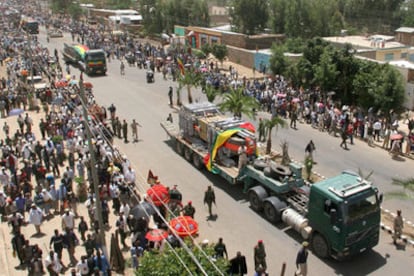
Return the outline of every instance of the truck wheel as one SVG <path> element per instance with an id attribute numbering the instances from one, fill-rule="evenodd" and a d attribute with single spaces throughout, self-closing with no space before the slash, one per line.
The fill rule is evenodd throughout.
<path id="1" fill-rule="evenodd" d="M 253 167 L 258 170 L 262 171 L 267 167 L 267 163 L 264 160 L 260 159 L 255 159 L 253 163 Z"/>
<path id="2" fill-rule="evenodd" d="M 187 161 L 191 162 L 193 161 L 192 158 L 192 153 L 191 149 L 190 149 L 187 147 L 185 147 L 184 152 L 184 156 Z"/>
<path id="3" fill-rule="evenodd" d="M 277 177 L 276 176 L 272 169 L 268 166 L 269 167 L 265 167 L 263 171 L 264 175 L 271 178 Z"/>
<path id="4" fill-rule="evenodd" d="M 280 222 L 281 218 L 281 214 L 283 210 L 287 207 L 287 204 L 279 199 L 279 198 L 273 196 L 266 199 L 265 198 L 264 207 L 264 213 L 267 220 L 273 223 L 277 223 Z"/>
<path id="5" fill-rule="evenodd" d="M 202 169 L 204 164 L 203 163 L 201 159 L 201 157 L 196 154 L 193 154 L 193 164 L 196 168 L 200 170 Z"/>
<path id="6" fill-rule="evenodd" d="M 315 254 L 316 255 L 320 258 L 327 258 L 329 255 L 329 248 L 328 244 L 323 236 L 317 233 L 315 233 L 312 238 L 312 249 Z"/>
<path id="7" fill-rule="evenodd" d="M 178 154 L 182 156 L 184 152 L 183 146 L 180 142 L 176 141 L 176 150 Z"/>
<path id="8" fill-rule="evenodd" d="M 248 194 L 250 205 L 253 210 L 257 212 L 261 211 L 263 208 L 263 200 L 268 197 L 268 193 L 267 192 L 263 187 L 259 186 L 256 186 L 250 189 Z"/>
<path id="9" fill-rule="evenodd" d="M 276 174 L 276 176 L 282 177 L 282 178 L 286 176 L 290 176 L 291 174 L 291 172 L 289 168 L 285 166 L 279 165 L 272 165 L 271 167 L 272 171 Z"/>

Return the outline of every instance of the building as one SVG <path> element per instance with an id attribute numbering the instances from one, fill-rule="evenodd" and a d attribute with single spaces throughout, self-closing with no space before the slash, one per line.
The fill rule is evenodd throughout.
<path id="1" fill-rule="evenodd" d="M 405 60 L 414 62 L 414 51 L 412 47 L 396 41 L 394 41 L 394 36 L 376 35 L 371 36 L 344 36 L 324 37 L 323 39 L 338 47 L 343 47 L 347 44 L 351 45 L 354 50 L 356 55 L 379 61 L 384 61 L 386 62 L 398 60 Z"/>
<path id="2" fill-rule="evenodd" d="M 190 26 L 186 27 L 182 26 L 175 26 L 174 32 L 176 36 L 182 36 L 186 37 L 186 43 L 193 48 L 200 49 L 206 44 L 212 45 L 216 43 L 225 44 L 228 49 L 228 59 L 231 61 L 249 68 L 253 68 L 254 67 L 260 70 L 260 68 L 269 68 L 270 50 L 269 50 L 273 43 L 278 43 L 284 40 L 286 36 L 277 34 L 276 35 L 268 34 L 253 35 L 251 36 L 230 31 L 230 25 L 221 26 L 213 28 L 209 28 Z"/>
<path id="3" fill-rule="evenodd" d="M 395 31 L 395 39 L 396 41 L 406 45 L 414 46 L 414 28 L 408 27 L 401 27 L 396 30 Z"/>

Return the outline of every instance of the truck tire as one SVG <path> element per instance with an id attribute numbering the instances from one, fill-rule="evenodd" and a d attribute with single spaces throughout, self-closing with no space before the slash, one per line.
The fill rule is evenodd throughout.
<path id="1" fill-rule="evenodd" d="M 282 211 L 288 206 L 285 202 L 274 196 L 271 196 L 273 197 L 266 198 L 263 205 L 264 211 L 264 212 L 266 219 L 272 223 L 276 223 L 280 222 L 281 218 Z"/>
<path id="2" fill-rule="evenodd" d="M 201 170 L 203 168 L 204 164 L 202 161 L 201 157 L 199 155 L 195 154 L 193 154 L 193 164 L 197 169 Z"/>
<path id="3" fill-rule="evenodd" d="M 312 243 L 311 241 L 313 253 L 322 259 L 329 257 L 330 253 L 329 245 L 328 244 L 326 240 L 321 234 L 317 233 L 314 233 L 312 237 Z"/>
<path id="4" fill-rule="evenodd" d="M 178 154 L 182 156 L 184 153 L 184 149 L 182 144 L 178 141 L 176 141 L 176 150 Z"/>
<path id="5" fill-rule="evenodd" d="M 261 211 L 263 208 L 263 200 L 268 197 L 268 194 L 266 190 L 261 186 L 255 186 L 249 190 L 248 194 L 250 205 L 253 210 L 257 212 Z"/>
<path id="6" fill-rule="evenodd" d="M 253 163 L 253 167 L 258 170 L 262 171 L 267 167 L 267 163 L 262 159 L 255 159 Z"/>
<path id="7" fill-rule="evenodd" d="M 270 178 L 274 178 L 278 177 L 271 168 L 272 167 L 268 166 L 266 167 L 265 167 L 263 171 L 264 175 Z"/>
<path id="8" fill-rule="evenodd" d="M 192 155 L 192 150 L 190 148 L 186 147 L 184 149 L 184 156 L 187 161 L 192 162 L 193 162 Z"/>
<path id="9" fill-rule="evenodd" d="M 292 175 L 291 174 L 291 172 L 289 168 L 285 166 L 279 165 L 272 165 L 270 166 L 275 175 L 281 178 Z"/>

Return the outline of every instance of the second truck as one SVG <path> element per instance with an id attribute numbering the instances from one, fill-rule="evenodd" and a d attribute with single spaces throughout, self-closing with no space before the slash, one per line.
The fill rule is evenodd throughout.
<path id="1" fill-rule="evenodd" d="M 380 205 L 382 198 L 375 186 L 355 173 L 346 171 L 334 177 L 309 185 L 304 180 L 302 176 L 302 166 L 293 162 L 286 166 L 282 166 L 264 156 L 258 156 L 254 129 L 250 123 L 238 118 L 224 116 L 213 103 L 196 103 L 182 106 L 179 112 L 179 124 L 178 129 L 173 123 L 165 122 L 160 124 L 166 131 L 177 153 L 193 164 L 198 169 L 205 169 L 212 173 L 218 174 L 230 184 L 241 184 L 246 192 L 252 209 L 258 212 L 263 212 L 266 218 L 273 223 L 284 222 L 300 233 L 304 239 L 309 239 L 314 253 L 321 258 L 332 257 L 338 259 L 343 259 L 360 253 L 377 245 L 379 241 L 380 221 Z M 238 166 L 238 152 L 243 145 L 249 161 L 245 166 Z"/>

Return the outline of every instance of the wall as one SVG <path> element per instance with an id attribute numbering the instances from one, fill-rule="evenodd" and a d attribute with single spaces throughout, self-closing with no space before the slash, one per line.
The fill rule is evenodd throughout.
<path id="1" fill-rule="evenodd" d="M 285 35 L 266 35 L 248 36 L 243 34 L 239 34 L 227 32 L 222 32 L 222 40 L 224 44 L 240 48 L 249 49 L 247 50 L 266 49 L 271 48 L 272 44 L 275 43 L 281 42 L 285 39 Z"/>
<path id="2" fill-rule="evenodd" d="M 229 61 L 236 63 L 249 68 L 252 68 L 254 64 L 254 53 L 252 52 L 247 51 L 244 49 L 239 48 L 227 45 L 228 53 L 228 57 Z"/>

